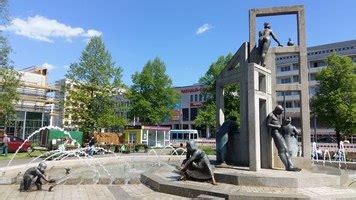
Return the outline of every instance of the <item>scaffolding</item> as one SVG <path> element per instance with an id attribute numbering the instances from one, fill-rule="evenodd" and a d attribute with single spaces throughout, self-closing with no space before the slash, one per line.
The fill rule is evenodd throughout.
<path id="1" fill-rule="evenodd" d="M 52 117 L 58 115 L 58 106 L 57 106 L 60 102 L 55 97 L 54 93 L 60 91 L 60 88 L 53 85 L 48 84 L 48 70 L 45 68 L 37 66 L 34 66 L 19 70 L 20 76 L 20 85 L 17 90 L 20 96 L 20 100 L 16 103 L 15 107 L 17 114 L 16 119 L 10 123 L 10 124 L 6 129 L 6 133 L 13 135 L 23 138 L 25 138 L 34 131 L 41 127 L 51 124 Z M 0 85 L 2 84 L 0 81 Z"/>

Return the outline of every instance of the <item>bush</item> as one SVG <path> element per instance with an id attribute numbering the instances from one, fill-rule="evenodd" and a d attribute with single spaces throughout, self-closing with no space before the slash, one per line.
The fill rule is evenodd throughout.
<path id="1" fill-rule="evenodd" d="M 122 153 L 125 154 L 129 154 L 130 152 L 130 150 L 128 148 L 127 150 L 123 150 Z"/>
<path id="2" fill-rule="evenodd" d="M 148 150 L 148 146 L 145 144 L 138 144 L 134 146 L 134 151 L 137 152 L 141 150 L 142 150 L 146 153 Z"/>

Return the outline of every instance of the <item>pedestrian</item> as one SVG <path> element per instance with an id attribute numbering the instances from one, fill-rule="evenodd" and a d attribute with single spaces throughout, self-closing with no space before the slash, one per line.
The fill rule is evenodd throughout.
<path id="1" fill-rule="evenodd" d="M 10 142 L 10 138 L 6 135 L 8 134 L 4 134 L 3 140 L 3 144 L 2 149 L 3 153 L 7 158 L 8 154 L 8 143 Z"/>
<path id="2" fill-rule="evenodd" d="M 95 144 L 95 139 L 93 135 L 89 141 L 88 146 L 89 144 L 89 155 L 92 156 L 93 156 L 94 152 Z"/>

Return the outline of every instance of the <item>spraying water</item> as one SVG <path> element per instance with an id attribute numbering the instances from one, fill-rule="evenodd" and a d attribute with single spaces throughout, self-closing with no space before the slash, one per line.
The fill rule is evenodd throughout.
<path id="1" fill-rule="evenodd" d="M 15 152 L 13 156 L 11 158 L 6 167 L 4 172 L 3 173 L 4 176 L 9 166 L 12 162 L 18 152 L 23 146 L 26 142 L 30 140 L 32 137 L 38 133 L 47 129 L 52 129 L 59 130 L 64 132 L 64 134 L 68 135 L 72 141 L 73 141 L 78 144 L 77 145 L 78 149 L 80 147 L 79 143 L 78 143 L 72 138 L 70 133 L 59 127 L 53 126 L 46 126 L 37 130 L 28 136 Z"/>

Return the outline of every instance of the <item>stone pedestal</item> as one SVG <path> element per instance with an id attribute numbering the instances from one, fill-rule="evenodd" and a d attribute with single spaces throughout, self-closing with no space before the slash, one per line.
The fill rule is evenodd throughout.
<path id="1" fill-rule="evenodd" d="M 249 63 L 247 73 L 248 85 L 247 89 L 248 99 L 247 103 L 248 113 L 248 124 L 249 146 L 249 166 L 251 171 L 257 171 L 261 169 L 261 167 L 266 168 L 271 168 L 272 165 L 271 160 L 272 153 L 271 150 L 271 137 L 268 133 L 266 125 L 266 118 L 268 114 L 272 111 L 271 90 L 271 72 L 267 69 L 254 63 Z"/>

